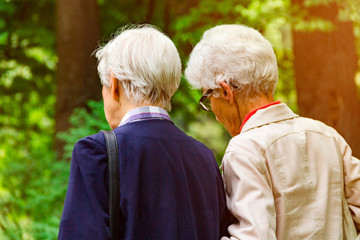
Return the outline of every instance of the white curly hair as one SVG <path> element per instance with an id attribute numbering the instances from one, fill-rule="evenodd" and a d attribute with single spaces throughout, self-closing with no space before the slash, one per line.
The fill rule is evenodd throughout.
<path id="1" fill-rule="evenodd" d="M 271 44 L 257 30 L 243 25 L 235 24 L 229 25 L 220 25 L 206 31 L 203 35 L 201 40 L 194 48 L 189 58 L 185 72 L 186 79 L 194 88 L 211 89 L 218 89 L 220 80 L 237 87 L 237 91 L 241 91 L 242 100 L 258 96 L 260 94 L 273 94 L 275 90 L 278 80 L 278 70 L 276 57 Z"/>

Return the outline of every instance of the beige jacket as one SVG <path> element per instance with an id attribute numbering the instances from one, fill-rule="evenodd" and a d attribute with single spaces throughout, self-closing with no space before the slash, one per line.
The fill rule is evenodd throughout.
<path id="1" fill-rule="evenodd" d="M 229 227 L 230 239 L 261 240 L 281 239 L 285 240 L 308 239 L 320 240 L 327 239 L 343 239 L 342 182 L 342 175 L 344 180 L 346 200 L 358 231 L 360 230 L 360 161 L 352 156 L 351 149 L 340 135 L 332 128 L 318 121 L 301 117 L 295 114 L 284 104 L 278 104 L 257 111 L 245 124 L 240 134 L 235 137 L 230 141 L 223 159 L 222 167 L 226 194 L 227 204 L 230 211 L 239 221 Z M 340 162 L 343 166 L 343 175 L 341 171 Z"/>

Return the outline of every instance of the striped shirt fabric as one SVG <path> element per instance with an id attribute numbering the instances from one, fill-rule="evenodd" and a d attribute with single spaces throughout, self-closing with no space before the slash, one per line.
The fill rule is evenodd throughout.
<path id="1" fill-rule="evenodd" d="M 125 114 L 120 123 L 119 126 L 122 126 L 126 124 L 131 122 L 148 120 L 153 119 L 162 119 L 171 121 L 170 117 L 167 111 L 164 109 L 160 107 L 154 106 L 145 106 L 137 108 L 131 110 Z"/>

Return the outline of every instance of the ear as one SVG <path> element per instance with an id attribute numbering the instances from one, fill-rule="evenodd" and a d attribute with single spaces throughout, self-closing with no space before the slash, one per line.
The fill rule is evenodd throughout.
<path id="1" fill-rule="evenodd" d="M 222 98 L 223 98 L 228 101 L 229 101 L 230 104 L 233 104 L 234 100 L 234 96 L 233 92 L 231 88 L 225 81 L 221 81 L 220 83 L 221 89 L 220 93 Z"/>
<path id="2" fill-rule="evenodd" d="M 117 80 L 113 75 L 110 77 L 111 87 L 111 93 L 114 100 L 118 101 L 119 99 L 120 88 L 118 87 L 120 87 L 118 82 L 118 78 Z"/>

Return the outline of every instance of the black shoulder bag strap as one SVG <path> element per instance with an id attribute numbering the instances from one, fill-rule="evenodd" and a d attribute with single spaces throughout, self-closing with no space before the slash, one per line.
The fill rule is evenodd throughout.
<path id="1" fill-rule="evenodd" d="M 119 205 L 120 199 L 120 183 L 119 176 L 120 178 L 119 169 L 119 161 L 118 146 L 116 137 L 114 132 L 101 130 L 104 134 L 106 143 L 108 159 L 109 186 L 109 203 L 110 225 L 111 240 L 120 240 L 120 225 L 119 221 L 120 211 Z"/>

